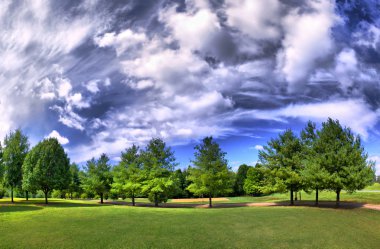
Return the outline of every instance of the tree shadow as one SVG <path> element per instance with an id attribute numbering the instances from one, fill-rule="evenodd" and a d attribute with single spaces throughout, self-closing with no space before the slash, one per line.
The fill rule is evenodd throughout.
<path id="1" fill-rule="evenodd" d="M 7 205 L 0 205 L 0 214 L 5 213 L 16 212 L 33 211 L 41 210 L 43 208 L 41 207 L 40 207 L 32 205 L 14 205 L 16 204 L 11 205 L 5 204 Z"/>
<path id="2" fill-rule="evenodd" d="M 278 202 L 274 202 L 275 206 L 290 206 L 311 207 L 319 208 L 340 209 L 354 209 L 363 208 L 365 204 L 366 203 L 340 201 L 339 206 L 337 206 L 335 201 L 319 201 L 318 205 L 316 205 L 314 201 L 296 201 L 295 200 L 294 205 L 290 205 L 290 201 L 282 201 Z"/>
<path id="3" fill-rule="evenodd" d="M 82 200 L 78 201 L 72 200 L 58 200 L 54 199 L 52 200 L 48 200 L 48 205 L 47 203 L 46 205 L 44 200 L 35 200 L 32 199 L 28 200 L 18 200 L 13 203 L 10 201 L 6 201 L 0 202 L 0 206 L 1 205 L 7 206 L 5 205 L 14 206 L 35 206 L 40 208 L 47 207 L 60 208 L 81 207 L 98 207 L 104 205 L 95 201 L 89 200 L 88 202 Z"/>

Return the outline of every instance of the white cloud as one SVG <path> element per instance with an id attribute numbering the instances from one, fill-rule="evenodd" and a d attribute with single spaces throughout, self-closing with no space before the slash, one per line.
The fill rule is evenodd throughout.
<path id="1" fill-rule="evenodd" d="M 367 139 L 370 131 L 374 128 L 378 120 L 380 111 L 376 110 L 372 110 L 368 104 L 359 99 L 354 99 L 350 100 L 334 100 L 323 103 L 296 104 L 292 104 L 280 109 L 271 111 L 259 111 L 251 113 L 251 115 L 255 115 L 257 118 L 268 119 L 285 122 L 287 118 L 296 118 L 306 122 L 310 120 L 320 123 L 326 121 L 328 117 L 339 120 L 342 125 L 349 127 L 356 133 L 361 135 L 365 139 Z"/>
<path id="2" fill-rule="evenodd" d="M 277 0 L 256 1 L 246 0 L 227 0 L 226 4 L 227 24 L 239 30 L 253 39 L 258 40 L 275 40 L 280 37 L 281 33 L 279 25 L 280 19 L 281 3 Z"/>
<path id="3" fill-rule="evenodd" d="M 328 0 L 323 0 L 319 1 L 309 1 L 309 7 L 313 10 L 300 13 L 300 9 L 296 9 L 290 12 L 284 19 L 282 23 L 284 29 L 285 37 L 282 42 L 283 49 L 279 51 L 277 55 L 278 69 L 284 76 L 289 85 L 289 92 L 297 92 L 299 87 L 305 84 L 308 77 L 318 60 L 324 59 L 333 52 L 334 43 L 331 37 L 331 29 L 339 20 L 334 11 L 334 4 Z"/>
<path id="4" fill-rule="evenodd" d="M 254 149 L 258 150 L 262 150 L 265 148 L 261 145 L 256 145 L 255 144 Z"/>
<path id="5" fill-rule="evenodd" d="M 54 130 L 51 133 L 45 137 L 46 138 L 56 138 L 60 144 L 65 145 L 69 143 L 69 139 L 65 137 L 60 135 L 58 131 Z"/>
<path id="6" fill-rule="evenodd" d="M 369 156 L 369 158 L 368 159 L 375 162 L 376 175 L 380 175 L 380 156 L 376 155 L 372 155 L 374 156 Z"/>
<path id="7" fill-rule="evenodd" d="M 344 49 L 338 54 L 336 58 L 335 73 L 337 78 L 345 90 L 349 87 L 353 85 L 353 81 L 355 77 L 358 73 L 358 63 L 355 51 L 352 49 Z"/>
<path id="8" fill-rule="evenodd" d="M 90 81 L 86 84 L 86 86 L 87 90 L 94 94 L 98 92 L 99 92 L 98 84 L 99 80 L 92 80 Z"/>
<path id="9" fill-rule="evenodd" d="M 186 49 L 195 50 L 207 51 L 212 46 L 211 42 L 221 29 L 218 19 L 215 13 L 211 12 L 205 5 L 195 4 L 202 8 L 198 10 L 191 9 L 191 11 L 186 13 L 178 13 L 175 6 L 164 10 L 160 12 L 160 21 L 164 22 L 167 27 L 171 30 L 173 35 L 175 39 L 179 41 L 181 47 Z"/>

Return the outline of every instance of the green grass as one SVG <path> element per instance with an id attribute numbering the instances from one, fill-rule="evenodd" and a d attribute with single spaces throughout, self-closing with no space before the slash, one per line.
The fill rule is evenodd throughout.
<path id="1" fill-rule="evenodd" d="M 373 185 L 368 187 L 363 190 L 367 191 L 380 191 L 380 183 L 374 183 Z"/>
<path id="2" fill-rule="evenodd" d="M 290 197 L 289 198 L 289 193 L 277 193 L 272 195 L 256 197 L 248 196 L 232 197 L 228 197 L 229 201 L 220 201 L 214 203 L 238 203 L 261 202 L 279 202 L 288 201 Z M 380 192 L 370 191 L 361 191 L 353 193 L 348 193 L 342 190 L 341 197 L 341 201 L 356 202 L 363 203 L 380 204 Z M 329 191 L 323 191 L 319 193 L 319 201 L 335 201 L 336 197 L 336 193 Z M 315 201 L 315 192 L 308 193 L 302 192 L 301 195 L 301 199 L 304 201 Z M 202 201 L 204 202 L 198 201 L 200 202 L 191 202 L 194 204 L 205 204 L 208 202 Z"/>
<path id="3" fill-rule="evenodd" d="M 249 207 L 218 209 L 160 208 L 152 208 L 106 205 L 100 205 L 95 201 L 73 201 L 51 200 L 48 206 L 42 205 L 43 199 L 32 201 L 28 203 L 19 201 L 15 204 L 6 204 L 9 200 L 0 200 L 0 248 L 378 248 L 380 241 L 380 211 L 357 209 L 332 209 L 297 207 Z"/>

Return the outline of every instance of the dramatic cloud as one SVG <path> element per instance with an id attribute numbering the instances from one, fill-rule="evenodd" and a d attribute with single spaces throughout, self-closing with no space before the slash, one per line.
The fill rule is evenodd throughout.
<path id="1" fill-rule="evenodd" d="M 56 130 L 54 130 L 47 136 L 45 137 L 48 138 L 56 138 L 60 144 L 64 145 L 69 143 L 69 139 L 65 137 L 60 135 Z"/>
<path id="2" fill-rule="evenodd" d="M 105 152 L 115 159 L 128 146 L 135 144 L 143 146 L 153 137 L 162 137 L 175 148 L 191 147 L 203 137 L 211 135 L 220 141 L 231 141 L 237 149 L 231 156 L 234 162 L 252 162 L 257 160 L 257 153 L 247 148 L 254 143 L 257 150 L 271 137 L 287 128 L 299 130 L 308 119 L 320 123 L 329 117 L 337 119 L 365 139 L 367 147 L 374 151 L 374 141 L 379 138 L 380 74 L 380 12 L 373 1 L 349 1 L 315 0 L 302 2 L 278 0 L 258 1 L 241 0 L 211 1 L 194 0 L 178 1 L 170 0 L 148 1 L 46 1 L 1 1 L 0 6 L 0 94 L 0 138 L 12 129 L 23 128 L 35 142 L 49 135 L 58 138 L 74 161 L 81 162 Z"/>

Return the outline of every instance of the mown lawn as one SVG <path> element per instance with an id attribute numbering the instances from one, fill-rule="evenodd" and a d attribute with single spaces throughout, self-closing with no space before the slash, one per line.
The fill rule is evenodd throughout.
<path id="1" fill-rule="evenodd" d="M 40 204 L 42 200 L 34 201 L 31 205 L 24 202 L 10 205 L 0 200 L 0 248 L 379 248 L 380 240 L 380 211 L 357 209 L 330 209 L 299 207 L 248 207 L 217 209 L 179 208 L 152 208 L 106 205 L 102 206 L 93 201 L 66 201 L 56 200 L 47 206 Z"/>

